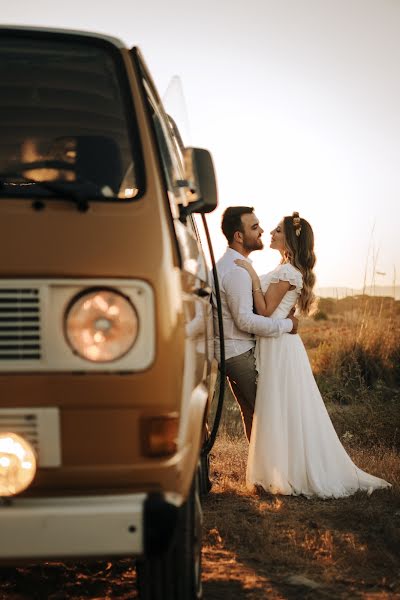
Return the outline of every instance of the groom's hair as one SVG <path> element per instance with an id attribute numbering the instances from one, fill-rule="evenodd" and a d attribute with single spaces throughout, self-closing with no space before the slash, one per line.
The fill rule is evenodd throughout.
<path id="1" fill-rule="evenodd" d="M 254 212 L 254 208 L 246 206 L 231 206 L 226 209 L 223 214 L 221 227 L 222 231 L 226 238 L 229 244 L 233 242 L 234 238 L 234 234 L 237 230 L 243 233 L 243 224 L 241 218 L 242 214 L 250 214 Z"/>

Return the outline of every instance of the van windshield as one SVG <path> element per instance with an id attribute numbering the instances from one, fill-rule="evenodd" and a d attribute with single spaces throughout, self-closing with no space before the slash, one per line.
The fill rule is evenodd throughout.
<path id="1" fill-rule="evenodd" d="M 57 190 L 85 195 L 91 199 L 129 200 L 141 196 L 143 176 L 141 168 L 139 136 L 126 120 L 126 110 L 133 111 L 123 95 L 127 85 L 117 56 L 105 46 L 68 37 L 14 36 L 2 34 L 0 41 L 0 196 L 60 196 Z"/>

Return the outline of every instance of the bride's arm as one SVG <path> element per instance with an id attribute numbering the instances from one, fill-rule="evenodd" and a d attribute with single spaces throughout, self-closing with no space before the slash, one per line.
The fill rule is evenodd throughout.
<path id="1" fill-rule="evenodd" d="M 280 280 L 279 282 L 275 283 L 270 283 L 266 292 L 263 296 L 262 291 L 255 293 L 253 292 L 255 304 L 256 304 L 256 296 L 262 296 L 266 306 L 266 311 L 262 316 L 268 316 L 272 315 L 275 310 L 279 305 L 284 296 L 287 292 L 292 287 L 289 282 Z"/>
<path id="2" fill-rule="evenodd" d="M 256 272 L 250 263 L 244 260 L 238 259 L 234 263 L 248 271 L 252 281 L 252 287 L 254 302 L 255 312 L 262 316 L 271 316 L 280 303 L 287 291 L 292 287 L 288 281 L 280 281 L 277 283 L 271 283 L 265 295 L 262 293 L 261 282 Z"/>

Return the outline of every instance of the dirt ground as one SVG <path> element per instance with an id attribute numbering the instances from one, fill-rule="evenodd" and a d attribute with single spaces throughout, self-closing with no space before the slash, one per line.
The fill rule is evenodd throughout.
<path id="1" fill-rule="evenodd" d="M 242 598 L 248 600 L 275 599 L 373 599 L 400 598 L 400 514 L 395 528 L 388 516 L 398 511 L 398 502 L 393 503 L 389 492 L 384 492 L 374 499 L 360 496 L 357 502 L 344 500 L 339 512 L 338 501 L 325 501 L 321 504 L 301 498 L 275 499 L 266 494 L 250 498 L 229 492 L 209 498 L 206 516 L 208 527 L 204 551 L 203 577 L 206 600 Z M 232 526 L 226 516 L 232 509 L 241 521 L 241 530 Z"/>
<path id="2" fill-rule="evenodd" d="M 274 496 L 263 491 L 251 493 L 246 489 L 244 478 L 248 444 L 242 439 L 221 438 L 213 451 L 213 491 L 205 500 L 204 585 L 206 600 L 229 598 L 260 600 L 264 598 L 279 599 L 362 599 L 367 600 L 400 599 L 400 456 L 394 448 L 347 448 L 357 465 L 393 483 L 392 489 L 375 491 L 372 495 L 358 493 L 349 498 L 325 500 L 300 497 Z"/>

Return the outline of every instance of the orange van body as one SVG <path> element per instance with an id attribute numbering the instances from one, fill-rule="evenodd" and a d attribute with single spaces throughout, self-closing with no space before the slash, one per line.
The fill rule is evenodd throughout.
<path id="1" fill-rule="evenodd" d="M 37 472 L 31 484 L 18 495 L 10 495 L 0 508 L 2 539 L 1 561 L 122 555 L 145 557 L 155 551 L 154 534 L 158 516 L 149 526 L 146 506 L 156 497 L 164 510 L 170 506 L 179 510 L 185 504 L 193 488 L 216 371 L 211 349 L 210 281 L 196 225 L 188 209 L 191 192 L 185 184 L 184 161 L 169 129 L 168 119 L 138 50 L 128 50 L 116 39 L 78 32 L 1 28 L 0 39 L 7 57 L 15 61 L 15 48 L 22 43 L 37 49 L 44 43 L 50 48 L 79 46 L 82 56 L 92 56 L 94 48 L 109 56 L 107 64 L 115 63 L 125 115 L 125 126 L 118 115 L 103 117 L 106 134 L 118 140 L 123 126 L 129 130 L 126 137 L 137 149 L 131 154 L 139 172 L 137 190 L 129 197 L 131 185 L 111 197 L 91 193 L 68 195 L 68 177 L 61 178 L 62 169 L 50 155 L 30 156 L 32 145 L 23 140 L 23 126 L 37 145 L 39 127 L 54 128 L 54 110 L 44 110 L 40 103 L 49 102 L 50 66 L 45 80 L 26 88 L 33 96 L 22 120 L 15 115 L 15 134 L 23 148 L 18 160 L 26 159 L 17 178 L 4 158 L 0 171 L 3 186 L 0 190 L 0 307 L 6 307 L 0 317 L 0 432 L 14 431 L 32 444 L 37 456 Z M 109 361 L 88 360 L 71 344 L 69 314 L 80 298 L 110 293 L 128 303 L 137 316 L 136 340 L 125 355 Z M 77 120 L 68 136 L 85 137 L 83 117 L 74 112 L 81 95 L 74 96 L 66 66 L 60 62 L 60 77 L 54 80 L 54 90 L 63 95 L 60 113 Z M 15 88 L 4 68 L 0 68 L 0 105 L 15 104 Z M 157 544 L 168 546 L 174 527 L 157 537 Z M 33 322 L 35 344 L 23 340 Z M 93 119 L 93 127 L 101 127 L 100 109 Z M 57 148 L 66 131 L 64 122 L 57 137 Z M 92 70 L 75 81 L 91 81 Z M 91 94 L 96 95 L 96 84 L 86 83 Z M 172 183 L 167 179 L 174 170 L 180 173 Z M 20 303 L 29 296 L 36 300 L 33 305 Z M 10 126 L 0 119 L 0 131 Z M 107 120 L 120 124 L 112 129 Z M 32 194 L 28 193 L 23 186 L 32 186 Z M 100 142 L 104 132 L 95 133 Z"/>

